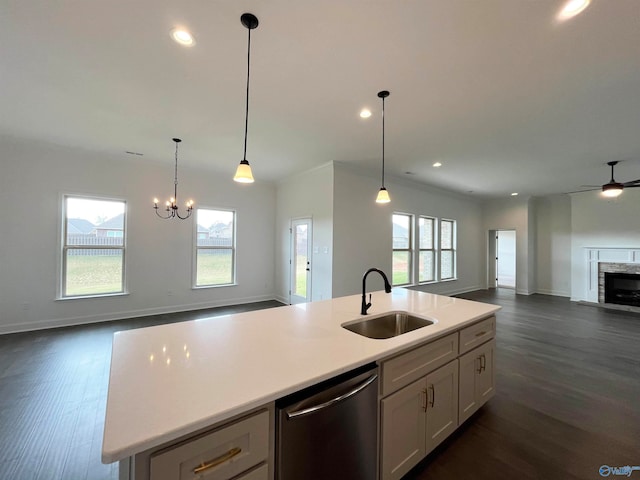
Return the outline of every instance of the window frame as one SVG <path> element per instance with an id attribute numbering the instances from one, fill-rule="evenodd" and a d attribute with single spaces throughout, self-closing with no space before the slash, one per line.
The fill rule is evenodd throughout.
<path id="1" fill-rule="evenodd" d="M 59 270 L 56 300 L 67 300 L 121 296 L 128 295 L 127 256 L 127 211 L 128 207 L 126 199 L 87 194 L 81 194 L 65 193 L 60 195 L 61 215 L 60 230 L 58 254 L 59 258 L 57 263 Z M 68 239 L 68 199 L 74 199 L 113 202 L 118 202 L 123 204 L 123 235 L 116 238 L 122 238 L 122 245 L 70 245 L 67 243 Z M 120 250 L 122 255 L 121 280 L 121 290 L 116 292 L 97 293 L 78 295 L 66 295 L 67 267 L 67 252 L 70 250 L 102 250 Z"/>
<path id="2" fill-rule="evenodd" d="M 448 281 L 457 280 L 457 223 L 454 219 L 441 218 L 439 221 L 439 236 L 438 234 L 439 241 L 438 256 L 440 261 L 438 270 L 439 276 L 439 281 Z M 443 277 L 442 270 L 442 256 L 443 252 L 451 252 L 452 273 L 452 277 Z M 450 242 L 451 248 L 443 248 L 443 230 L 442 225 L 444 222 L 451 223 L 451 235 Z"/>
<path id="3" fill-rule="evenodd" d="M 192 281 L 192 289 L 201 289 L 227 287 L 237 285 L 237 222 L 238 215 L 236 209 L 232 208 L 197 206 L 195 214 L 193 242 Z M 231 212 L 233 215 L 232 239 L 231 246 L 198 246 L 198 214 L 199 210 L 203 210 L 219 212 Z M 198 252 L 201 250 L 231 250 L 231 281 L 227 283 L 209 284 L 198 285 Z"/>
<path id="4" fill-rule="evenodd" d="M 418 284 L 426 284 L 438 282 L 439 267 L 438 242 L 439 237 L 438 232 L 438 220 L 436 217 L 425 215 L 418 215 L 416 232 L 417 236 L 416 244 L 417 256 L 417 274 Z M 424 252 L 431 252 L 433 261 L 432 268 L 432 280 L 422 280 L 420 277 L 420 270 L 422 254 Z M 420 220 L 422 219 L 430 221 L 432 226 L 431 241 L 432 248 L 421 248 L 421 233 Z"/>
<path id="5" fill-rule="evenodd" d="M 414 274 L 415 266 L 414 268 L 415 250 L 415 240 L 414 235 L 415 229 L 414 225 L 415 217 L 413 214 L 400 212 L 392 212 L 392 258 L 391 285 L 400 287 L 401 286 L 414 285 Z M 409 221 L 408 223 L 409 227 L 408 238 L 409 243 L 408 248 L 396 248 L 393 244 L 393 216 L 401 216 L 408 217 Z M 393 259 L 396 252 L 408 252 L 408 262 L 407 283 L 400 283 L 396 284 L 394 280 Z"/>

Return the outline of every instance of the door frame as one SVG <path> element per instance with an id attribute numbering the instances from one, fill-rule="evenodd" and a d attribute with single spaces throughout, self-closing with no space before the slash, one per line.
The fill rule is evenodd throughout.
<path id="1" fill-rule="evenodd" d="M 289 234 L 289 284 L 288 288 L 289 296 L 289 304 L 303 303 L 310 302 L 312 298 L 312 264 L 313 242 L 313 221 L 311 216 L 305 217 L 298 217 L 290 219 Z M 295 265 L 295 253 L 294 238 L 295 240 L 294 229 L 296 225 L 307 224 L 307 245 L 306 292 L 306 296 L 302 297 L 294 294 L 293 282 L 295 277 L 294 273 Z"/>
<path id="2" fill-rule="evenodd" d="M 502 288 L 517 289 L 517 228 L 497 228 L 488 230 L 487 271 L 487 288 Z M 516 267 L 515 278 L 515 287 L 504 287 L 506 286 L 499 287 L 498 283 L 497 272 L 498 253 L 497 248 L 497 236 L 500 231 L 512 231 L 516 233 L 516 251 L 514 254 L 514 263 Z"/>

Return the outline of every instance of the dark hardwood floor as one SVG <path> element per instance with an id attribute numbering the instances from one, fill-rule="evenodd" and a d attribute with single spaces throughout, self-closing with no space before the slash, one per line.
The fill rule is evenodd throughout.
<path id="1" fill-rule="evenodd" d="M 462 297 L 501 305 L 497 323 L 497 392 L 495 397 L 452 436 L 406 476 L 407 480 L 498 479 L 599 479 L 599 466 L 640 466 L 640 314 L 604 310 L 571 302 L 567 299 L 542 295 L 522 296 L 501 289 L 473 292 Z M 117 465 L 101 465 L 100 456 L 112 336 L 114 331 L 280 305 L 276 301 L 195 312 L 148 317 L 86 326 L 0 336 L 0 480 L 42 479 L 89 480 L 117 480 Z M 640 471 L 630 475 L 640 478 Z"/>
<path id="2" fill-rule="evenodd" d="M 281 306 L 280 302 L 268 301 L 243 305 L 172 314 L 143 317 L 105 323 L 0 336 L 0 480 L 118 480 L 118 464 L 104 465 L 100 462 L 113 332 L 245 311 Z"/>
<path id="3" fill-rule="evenodd" d="M 503 309 L 497 314 L 496 395 L 456 433 L 407 475 L 407 480 L 495 479 L 598 479 L 600 466 L 640 466 L 640 315 L 580 305 L 565 298 L 540 295 L 524 296 L 516 295 L 510 290 L 476 291 L 460 297 L 502 305 Z M 632 474 L 640 479 L 640 471 Z"/>

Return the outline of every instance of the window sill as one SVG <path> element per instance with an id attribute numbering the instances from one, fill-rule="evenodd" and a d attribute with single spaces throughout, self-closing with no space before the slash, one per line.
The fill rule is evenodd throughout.
<path id="1" fill-rule="evenodd" d="M 73 296 L 59 297 L 55 298 L 55 301 L 80 300 L 83 299 L 92 299 L 110 297 L 119 297 L 128 296 L 130 292 L 120 292 L 118 293 L 99 294 L 93 295 L 87 295 Z"/>
<path id="2" fill-rule="evenodd" d="M 236 283 L 230 283 L 228 284 L 212 285 L 194 286 L 193 285 L 192 290 L 199 290 L 215 288 L 231 287 L 238 286 L 238 284 Z"/>
<path id="3" fill-rule="evenodd" d="M 440 283 L 444 283 L 459 280 L 456 278 L 451 278 L 449 279 L 435 280 L 431 281 L 419 282 L 417 284 L 413 284 L 413 286 L 432 285 L 436 285 Z"/>

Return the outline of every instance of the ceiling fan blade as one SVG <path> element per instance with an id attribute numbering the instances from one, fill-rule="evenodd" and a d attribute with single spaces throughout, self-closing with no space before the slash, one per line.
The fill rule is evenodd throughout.
<path id="1" fill-rule="evenodd" d="M 600 185 L 580 185 L 580 188 L 599 188 L 602 186 Z"/>
<path id="2" fill-rule="evenodd" d="M 594 186 L 598 188 L 593 188 L 575 191 L 565 192 L 563 193 L 567 194 L 580 193 L 586 192 L 597 191 L 601 190 L 601 187 L 599 186 Z M 640 186 L 639 184 L 638 186 Z"/>
<path id="3" fill-rule="evenodd" d="M 624 187 L 627 187 L 640 186 L 640 179 L 639 179 L 623 183 Z"/>

